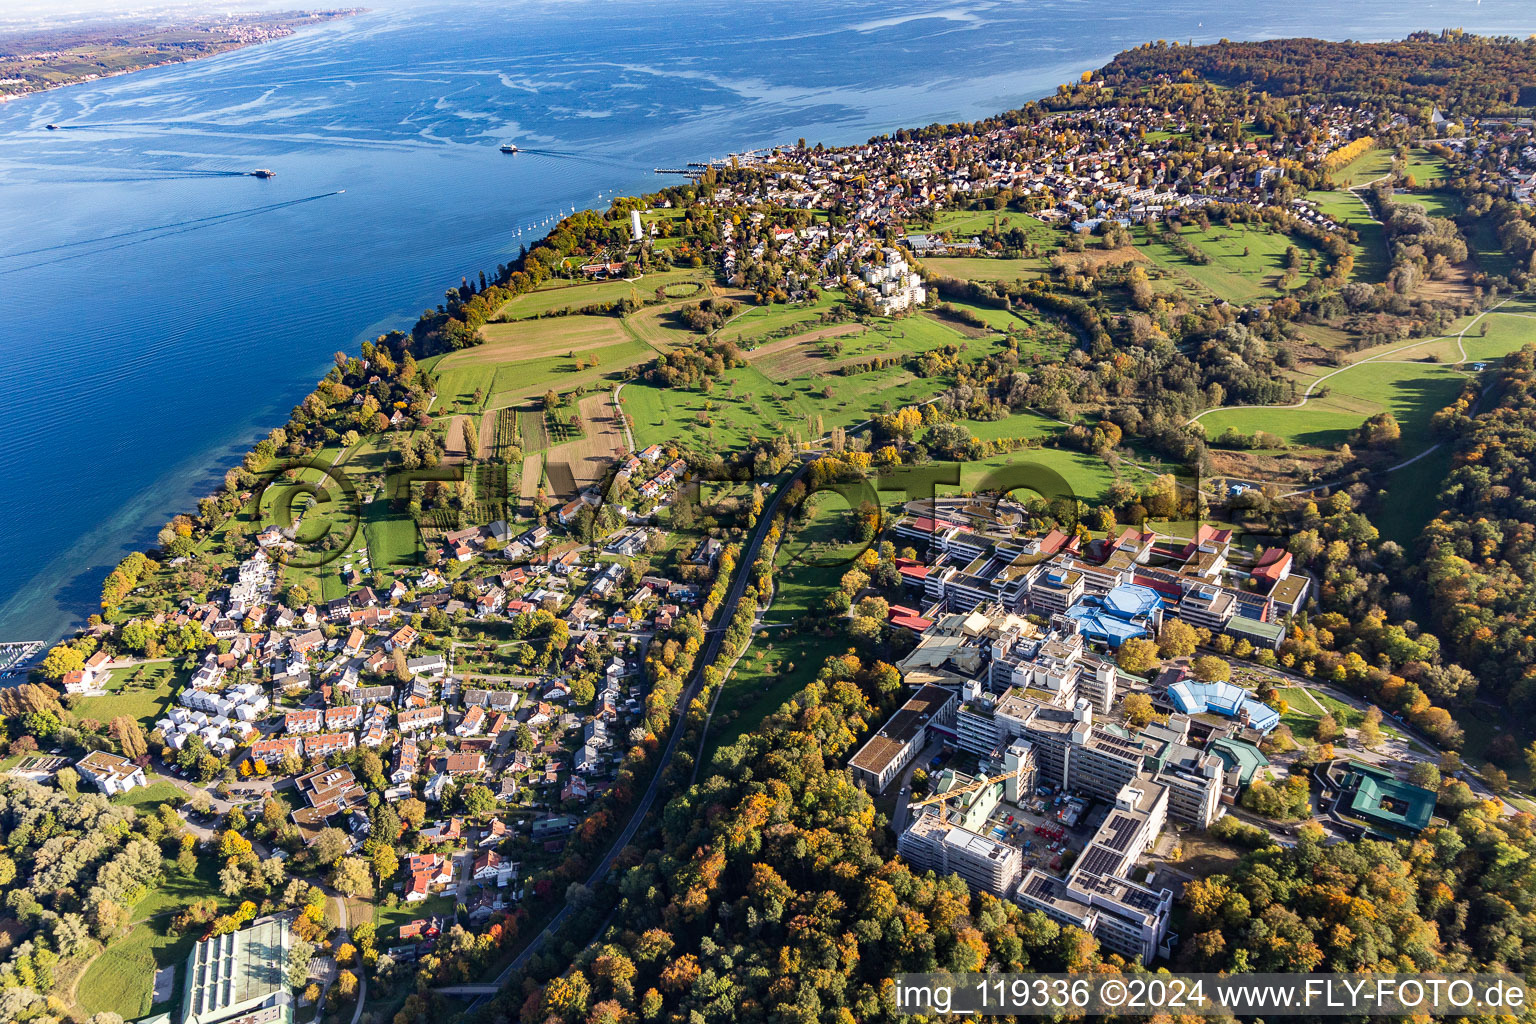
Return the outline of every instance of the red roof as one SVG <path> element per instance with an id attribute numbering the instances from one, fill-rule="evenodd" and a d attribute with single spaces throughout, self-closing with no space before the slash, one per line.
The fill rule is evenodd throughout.
<path id="1" fill-rule="evenodd" d="M 1292 554 L 1281 548 L 1266 548 L 1261 552 L 1256 564 L 1251 573 L 1254 577 L 1274 581 L 1278 581 L 1289 569 L 1292 562 Z"/>
<path id="2" fill-rule="evenodd" d="M 891 624 L 920 633 L 932 626 L 932 620 L 916 615 L 893 615 L 890 619 Z"/>

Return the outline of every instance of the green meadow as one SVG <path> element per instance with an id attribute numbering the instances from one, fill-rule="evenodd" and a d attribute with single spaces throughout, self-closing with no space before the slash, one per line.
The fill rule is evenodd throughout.
<path id="1" fill-rule="evenodd" d="M 1365 200 L 1356 194 L 1341 190 L 1333 191 L 1317 190 L 1306 194 L 1306 199 L 1316 204 L 1320 212 L 1339 224 L 1355 231 L 1358 237 L 1352 248 L 1355 258 L 1355 266 L 1350 280 L 1374 283 L 1384 280 L 1389 264 L 1387 248 L 1383 226 L 1375 218 Z"/>
<path id="2" fill-rule="evenodd" d="M 654 300 L 657 289 L 687 281 L 696 282 L 702 286 L 706 284 L 705 272 L 701 270 L 675 270 L 648 274 L 632 280 L 617 279 L 587 282 L 558 279 L 513 299 L 502 308 L 502 315 L 508 319 L 523 319 L 562 310 L 571 310 L 633 298 L 639 302 Z"/>
<path id="3" fill-rule="evenodd" d="M 1302 254 L 1303 261 L 1295 287 L 1316 272 L 1318 256 L 1315 248 L 1308 240 L 1258 226 L 1235 224 L 1229 227 L 1213 223 L 1207 232 L 1194 225 L 1181 227 L 1180 235 L 1210 257 L 1210 263 L 1196 263 L 1143 228 L 1136 232 L 1138 247 L 1155 263 L 1193 282 L 1212 295 L 1240 305 L 1280 297 L 1288 290 L 1282 282 L 1286 251 L 1294 245 Z"/>

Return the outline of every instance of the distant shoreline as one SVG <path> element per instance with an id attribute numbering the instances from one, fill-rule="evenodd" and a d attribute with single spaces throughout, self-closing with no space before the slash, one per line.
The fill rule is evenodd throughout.
<path id="1" fill-rule="evenodd" d="M 159 67 L 192 62 L 286 38 L 304 28 L 366 12 L 366 7 L 282 12 L 249 16 L 256 20 L 228 22 L 196 20 L 177 26 L 144 26 L 137 35 L 114 32 L 112 41 L 99 41 L 100 27 L 81 30 L 73 41 L 62 40 L 54 48 L 0 58 L 0 90 L 20 80 L 26 82 L 17 92 L 0 92 L 0 104 L 35 96 L 60 88 L 122 76 Z M 188 52 L 179 47 L 154 51 L 154 58 L 93 73 L 74 73 L 64 70 L 71 63 L 105 55 L 96 51 L 137 50 L 156 46 L 155 34 L 165 32 L 228 32 L 234 30 L 241 34 L 209 38 L 201 52 Z M 56 81 L 31 78 L 45 73 L 69 76 Z M 46 37 L 46 31 L 35 35 Z"/>

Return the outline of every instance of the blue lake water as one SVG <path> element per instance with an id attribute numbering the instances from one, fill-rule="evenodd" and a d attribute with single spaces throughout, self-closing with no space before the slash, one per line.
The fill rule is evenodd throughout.
<path id="1" fill-rule="evenodd" d="M 970 2 L 654 2 L 650 0 L 405 4 L 384 0 L 367 13 L 248 50 L 50 92 L 0 106 L 0 558 L 0 640 L 54 637 L 96 609 L 103 573 L 206 490 L 314 384 L 335 351 L 411 321 L 461 277 L 511 259 L 558 212 L 670 183 L 650 170 L 796 138 L 848 144 L 901 126 L 969 119 L 1018 105 L 1148 39 L 1210 40 L 1304 35 L 1375 40 L 1449 26 L 1523 36 L 1536 28 L 1528 0 L 1423 0 L 1343 5 L 1323 0 L 1260 5 L 1227 0 Z M 496 147 L 510 138 L 529 152 L 506 157 Z M 258 166 L 279 172 L 268 181 L 241 174 Z"/>

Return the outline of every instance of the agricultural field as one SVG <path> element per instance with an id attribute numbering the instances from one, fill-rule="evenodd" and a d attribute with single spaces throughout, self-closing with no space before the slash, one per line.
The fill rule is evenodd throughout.
<path id="1" fill-rule="evenodd" d="M 1206 233 L 1194 225 L 1184 226 L 1179 234 L 1212 258 L 1207 264 L 1194 263 L 1174 248 L 1152 236 L 1145 228 L 1136 230 L 1137 247 L 1155 263 L 1191 281 L 1213 296 L 1239 305 L 1281 297 L 1287 290 L 1282 281 L 1287 249 L 1293 246 L 1302 252 L 1303 261 L 1295 287 L 1317 272 L 1321 258 L 1313 245 L 1306 239 L 1257 226 L 1235 224 L 1229 227 L 1213 224 Z"/>
<path id="2" fill-rule="evenodd" d="M 611 392 L 602 392 L 584 397 L 579 404 L 578 414 L 586 430 L 580 438 L 550 447 L 545 457 L 546 466 L 567 465 L 577 489 L 600 482 L 621 451 L 627 448 L 623 426 L 613 407 Z M 572 493 L 558 495 L 568 499 L 574 497 Z"/>
<path id="3" fill-rule="evenodd" d="M 528 455 L 523 461 L 519 486 L 519 495 L 520 501 L 519 516 L 531 519 L 536 512 L 535 504 L 540 484 L 543 478 L 543 454 L 536 452 Z"/>
<path id="4" fill-rule="evenodd" d="M 731 341 L 743 349 L 750 349 L 771 338 L 781 337 L 812 325 L 844 297 L 841 292 L 829 291 L 824 293 L 814 302 L 795 305 L 774 304 L 766 305 L 745 305 L 742 311 L 718 332 L 718 337 Z M 746 296 L 732 296 L 739 299 Z"/>
<path id="5" fill-rule="evenodd" d="M 856 323 L 849 323 L 820 328 L 763 344 L 750 352 L 749 361 L 769 378 L 781 382 L 804 374 L 830 371 L 852 358 L 847 353 L 852 346 L 851 339 L 869 333 L 869 327 Z"/>
<path id="6" fill-rule="evenodd" d="M 925 268 L 934 273 L 967 281 L 1012 282 L 1021 279 L 1030 280 L 1044 276 L 1048 271 L 1048 263 L 1044 258 L 996 259 L 981 257 L 924 257 L 921 262 Z"/>
<path id="7" fill-rule="evenodd" d="M 440 371 L 462 366 L 487 363 L 496 364 L 583 352 L 623 342 L 626 338 L 619 317 L 605 316 L 570 315 L 559 317 L 549 317 L 529 322 L 490 323 L 481 328 L 484 344 L 446 355 L 438 366 Z"/>
<path id="8" fill-rule="evenodd" d="M 628 336 L 618 319 L 570 316 L 536 321 L 527 325 L 496 325 L 532 332 L 532 345 L 557 352 L 533 359 L 519 355 L 530 342 L 527 336 L 463 350 L 431 360 L 431 371 L 438 376 L 438 401 L 434 412 L 480 412 L 514 406 L 552 389 L 563 392 L 581 385 L 595 384 L 616 371 L 643 363 L 654 357 L 654 349 Z"/>
<path id="9" fill-rule="evenodd" d="M 630 280 L 610 280 L 591 282 L 555 281 L 513 299 L 502 308 L 501 315 L 512 320 L 519 320 L 564 310 L 572 310 L 630 299 L 639 302 L 654 300 L 657 289 L 687 281 L 698 282 L 701 287 L 706 284 L 706 271 L 694 269 L 652 273 Z M 488 324 L 484 330 L 509 326 L 505 324 Z"/>
<path id="10" fill-rule="evenodd" d="M 524 451 L 540 451 L 548 447 L 550 442 L 543 410 L 525 408 L 515 410 L 518 434 L 523 440 Z"/>

